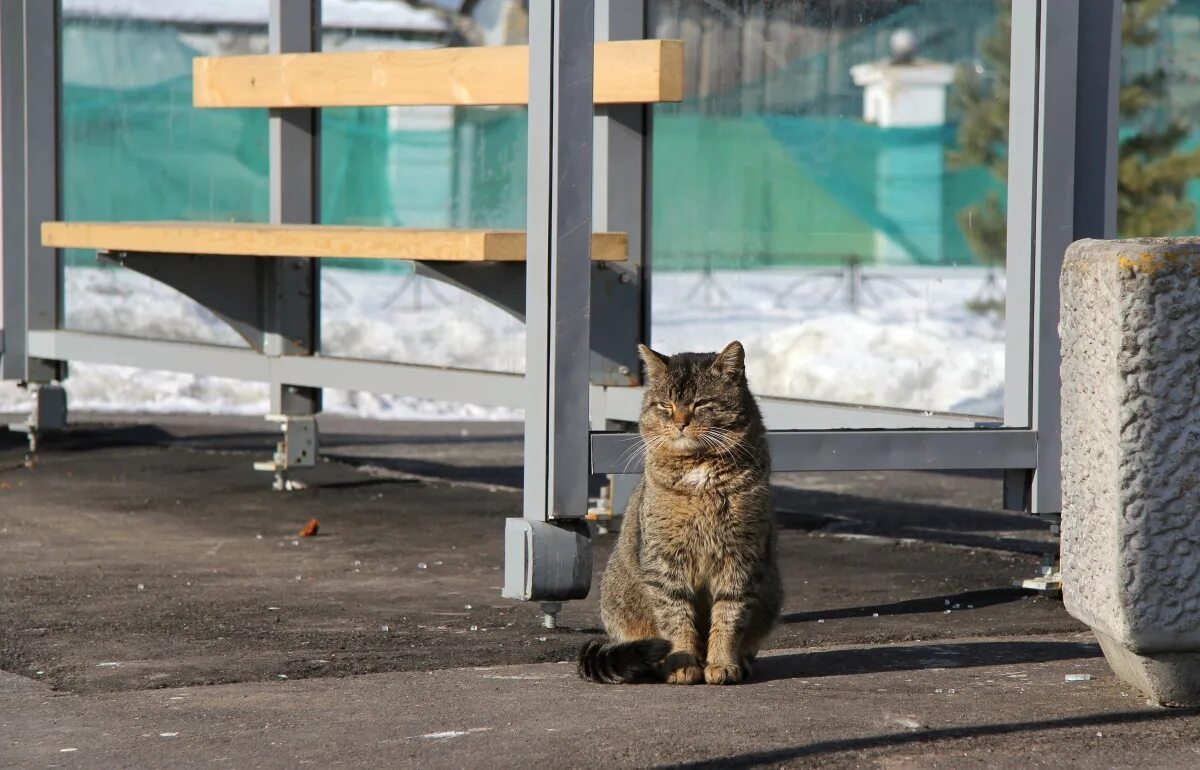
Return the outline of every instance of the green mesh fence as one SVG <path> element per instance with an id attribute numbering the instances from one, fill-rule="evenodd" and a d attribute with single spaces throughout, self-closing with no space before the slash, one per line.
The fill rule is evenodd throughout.
<path id="1" fill-rule="evenodd" d="M 943 164 L 945 152 L 953 143 L 954 127 L 920 130 L 882 130 L 851 119 L 780 113 L 716 114 L 706 106 L 683 104 L 656 108 L 653 145 L 653 257 L 656 269 L 734 268 L 786 264 L 823 264 L 854 257 L 870 261 L 959 265 L 975 261 L 957 227 L 956 212 L 981 198 L 993 184 L 983 170 L 948 171 Z M 266 112 L 262 110 L 197 110 L 191 104 L 190 50 L 177 31 L 164 25 L 68 23 L 64 30 L 63 153 L 63 204 L 65 217 L 73 220 L 182 219 L 261 222 L 268 217 Z M 402 122 L 390 124 L 386 109 L 326 109 L 322 113 L 321 212 L 325 223 L 437 227 L 525 227 L 526 122 L 523 109 L 458 109 L 444 127 L 410 129 Z M 127 52 L 153 51 L 155 71 L 145 74 L 147 63 Z M 388 269 L 386 262 L 353 263 Z M 92 254 L 71 257 L 92 264 Z"/>

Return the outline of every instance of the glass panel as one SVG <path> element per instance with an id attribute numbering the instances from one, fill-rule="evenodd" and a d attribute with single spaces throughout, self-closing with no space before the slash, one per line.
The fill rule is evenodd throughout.
<path id="1" fill-rule="evenodd" d="M 245 0 L 238 4 L 132 3 L 122 0 L 62 0 L 61 52 L 62 98 L 60 120 L 62 217 L 67 220 L 182 220 L 265 221 L 268 215 L 266 114 L 252 110 L 197 110 L 192 107 L 191 61 L 195 56 L 265 52 L 268 0 Z M 65 254 L 64 287 L 65 325 L 73 329 L 238 346 L 246 343 L 211 313 L 179 292 L 130 270 L 97 266 L 94 252 L 70 251 Z M 72 364 L 67 386 L 73 409 L 159 411 L 210 411 L 261 414 L 267 409 L 267 388 L 262 384 L 172 373 L 138 376 L 134 369 L 104 365 Z"/>
<path id="2" fill-rule="evenodd" d="M 324 110 L 322 126 L 322 221 L 326 223 L 435 228 L 525 228 L 526 110 L 505 108 L 393 107 Z M 436 280 L 417 276 L 409 263 L 372 260 L 325 261 L 322 285 L 322 351 L 329 355 L 517 372 L 524 367 L 524 325 L 491 303 Z M 440 16 L 395 5 L 395 16 L 387 30 L 325 15 L 324 51 L 400 49 L 450 45 L 525 43 L 526 28 L 518 4 L 483 3 L 475 15 L 458 19 L 459 34 L 447 32 Z M 497 7 L 511 5 L 502 15 Z"/>
<path id="3" fill-rule="evenodd" d="M 1007 126 L 1008 6 L 996 0 L 926 0 L 916 3 L 882 0 L 782 0 L 770 3 L 709 3 L 702 0 L 657 0 L 651 3 L 655 37 L 684 39 L 687 93 L 683 104 L 655 106 L 653 146 L 653 343 L 665 351 L 719 348 L 736 336 L 746 345 L 752 385 L 762 394 L 921 410 L 1001 415 L 1003 397 L 1004 203 Z"/>
<path id="4" fill-rule="evenodd" d="M 63 3 L 61 135 L 62 215 L 65 220 L 178 220 L 265 221 L 268 215 L 266 114 L 260 110 L 199 110 L 192 108 L 192 59 L 198 55 L 265 52 L 268 0 L 256 0 L 206 11 L 184 8 L 184 4 L 132 4 L 118 0 L 67 0 Z M 127 269 L 97 267 L 94 252 L 70 251 L 65 254 L 65 318 L 68 328 L 233 345 L 245 345 L 229 328 L 201 306 L 168 287 Z"/>
<path id="5" fill-rule="evenodd" d="M 1123 21 L 1118 180 L 1118 230 L 1120 237 L 1133 237 L 1194 234 L 1198 232 L 1197 210 L 1200 205 L 1200 96 L 1195 87 L 1200 39 L 1200 0 L 1180 0 L 1170 3 L 1147 0 L 1125 0 Z"/>
<path id="6" fill-rule="evenodd" d="M 191 62 L 196 55 L 266 54 L 268 0 L 216 4 L 130 3 L 120 0 L 64 0 L 62 137 L 64 218 L 71 220 L 168 220 L 265 221 L 269 216 L 267 118 L 265 110 L 196 110 L 191 103 Z M 525 227 L 525 110 L 501 109 L 328 109 L 322 113 L 321 210 L 324 223 L 433 227 Z M 327 354 L 515 371 L 523 367 L 523 325 L 492 305 L 446 285 L 417 278 L 406 263 L 346 262 L 323 270 L 323 348 Z M 246 345 L 227 326 L 186 296 L 129 270 L 97 267 L 93 252 L 68 253 L 65 281 L 66 325 L 70 328 L 238 346 Z M 519 5 L 480 3 L 472 17 L 452 20 L 443 12 L 404 5 L 325 0 L 322 48 L 329 51 L 525 42 L 526 26 Z M 72 400 L 84 407 L 192 408 L 207 401 L 223 411 L 262 412 L 266 407 L 265 386 L 195 376 L 140 379 L 144 392 L 124 388 L 117 404 L 100 396 L 132 378 L 125 369 L 81 365 L 72 368 Z M 468 408 L 334 392 L 326 402 L 337 411 L 404 415 L 475 414 Z"/>

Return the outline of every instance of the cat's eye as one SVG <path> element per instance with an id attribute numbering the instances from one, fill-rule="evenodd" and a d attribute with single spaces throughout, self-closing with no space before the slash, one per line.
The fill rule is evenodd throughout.
<path id="1" fill-rule="evenodd" d="M 693 410 L 698 411 L 710 408 L 715 405 L 715 400 L 711 399 L 702 399 L 693 403 Z"/>
<path id="2" fill-rule="evenodd" d="M 663 402 L 657 402 L 654 406 L 658 409 L 666 413 L 673 413 L 674 409 L 674 405 L 669 403 Z"/>

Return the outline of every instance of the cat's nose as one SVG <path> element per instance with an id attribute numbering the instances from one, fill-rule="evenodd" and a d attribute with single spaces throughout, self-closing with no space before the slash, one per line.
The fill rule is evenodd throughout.
<path id="1" fill-rule="evenodd" d="M 690 410 L 676 409 L 673 412 L 673 420 L 678 429 L 681 431 L 690 423 L 692 416 Z"/>

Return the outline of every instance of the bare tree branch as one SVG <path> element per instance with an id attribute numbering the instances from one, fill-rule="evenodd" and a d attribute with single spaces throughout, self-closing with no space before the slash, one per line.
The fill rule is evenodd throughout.
<path id="1" fill-rule="evenodd" d="M 396 0 L 414 9 L 429 11 L 446 23 L 456 39 L 454 42 L 470 45 L 480 45 L 484 42 L 483 31 L 475 21 L 472 14 L 478 4 L 478 0 L 463 0 L 457 12 L 430 0 Z"/>

